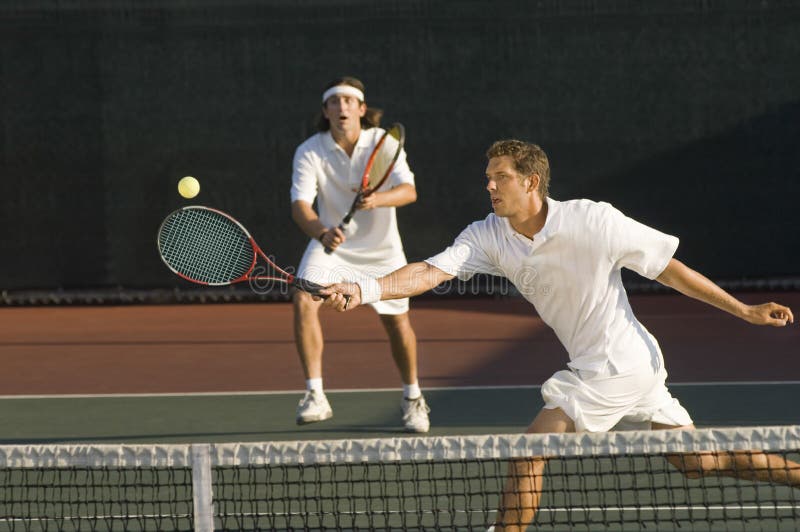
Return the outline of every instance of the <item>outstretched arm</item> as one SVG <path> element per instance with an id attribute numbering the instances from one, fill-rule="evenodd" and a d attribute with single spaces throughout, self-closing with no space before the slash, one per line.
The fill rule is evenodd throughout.
<path id="1" fill-rule="evenodd" d="M 790 308 L 772 302 L 759 305 L 748 305 L 738 300 L 701 274 L 675 259 L 671 259 L 667 267 L 655 280 L 678 291 L 683 294 L 716 307 L 753 324 L 761 325 L 784 326 L 793 322 L 793 315 Z"/>
<path id="2" fill-rule="evenodd" d="M 380 293 L 380 300 L 395 299 L 413 296 L 423 293 L 448 280 L 452 279 L 454 275 L 449 274 L 425 262 L 419 262 L 406 265 L 388 275 L 376 280 Z M 320 292 L 321 295 L 328 296 L 325 301 L 326 305 L 340 311 L 348 310 L 357 306 L 362 303 L 362 296 L 361 287 L 356 283 L 338 283 L 327 287 Z M 350 296 L 349 300 L 344 296 Z"/>

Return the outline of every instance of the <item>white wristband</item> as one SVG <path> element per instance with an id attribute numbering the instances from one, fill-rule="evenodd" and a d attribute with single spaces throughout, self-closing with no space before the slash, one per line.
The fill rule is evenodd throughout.
<path id="1" fill-rule="evenodd" d="M 382 290 L 380 285 L 376 279 L 372 278 L 363 278 L 357 282 L 361 292 L 361 304 L 369 304 L 377 302 L 381 300 Z"/>

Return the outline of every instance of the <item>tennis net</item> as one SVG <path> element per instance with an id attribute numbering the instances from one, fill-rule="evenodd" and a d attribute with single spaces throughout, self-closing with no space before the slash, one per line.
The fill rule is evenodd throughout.
<path id="1" fill-rule="evenodd" d="M 0 446 L 0 530 L 437 530 L 483 530 L 494 522 L 513 464 L 528 463 L 531 456 L 547 456 L 533 530 L 800 530 L 800 485 L 789 486 L 800 474 L 791 463 L 769 472 L 772 483 L 713 476 L 687 478 L 670 461 L 735 451 L 748 458 L 754 450 L 795 461 L 800 460 L 800 426 L 547 435 L 497 435 L 292 442 L 172 445 L 62 445 Z M 757 476 L 765 465 L 756 458 L 735 464 L 736 475 Z"/>

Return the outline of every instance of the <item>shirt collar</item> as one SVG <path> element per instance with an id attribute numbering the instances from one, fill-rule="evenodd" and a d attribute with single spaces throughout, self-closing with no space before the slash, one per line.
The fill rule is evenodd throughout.
<path id="1" fill-rule="evenodd" d="M 337 145 L 333 139 L 330 131 L 329 130 L 322 133 L 322 141 L 323 145 L 327 151 L 336 151 Z"/>
<path id="2" fill-rule="evenodd" d="M 544 226 L 538 234 L 548 238 L 557 232 L 560 226 L 561 217 L 560 216 L 560 202 L 548 197 L 545 200 L 548 206 L 548 211 Z"/>
<path id="3" fill-rule="evenodd" d="M 544 226 L 534 237 L 534 240 L 543 241 L 549 238 L 557 232 L 560 226 L 560 202 L 548 197 L 545 200 L 548 206 L 548 210 Z M 507 238 L 515 238 L 518 236 L 526 238 L 515 230 L 511 225 L 509 219 L 505 218 L 501 218 L 505 232 Z"/>
<path id="4" fill-rule="evenodd" d="M 371 148 L 370 144 L 372 141 L 372 137 L 375 136 L 372 131 L 365 130 L 362 126 L 360 133 L 359 138 L 356 144 L 356 148 Z"/>
<path id="5" fill-rule="evenodd" d="M 324 132 L 322 136 L 322 141 L 324 146 L 327 151 L 331 152 L 341 148 L 334 140 L 329 129 L 328 131 Z M 356 149 L 367 148 L 370 141 L 367 135 L 366 130 L 362 128 L 360 132 L 359 137 L 356 143 Z"/>

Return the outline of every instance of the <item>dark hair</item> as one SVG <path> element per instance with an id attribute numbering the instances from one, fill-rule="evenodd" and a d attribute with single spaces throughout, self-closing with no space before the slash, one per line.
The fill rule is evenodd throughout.
<path id="1" fill-rule="evenodd" d="M 538 190 L 542 198 L 547 198 L 549 189 L 550 171 L 548 157 L 540 146 L 515 139 L 495 141 L 486 152 L 487 159 L 504 156 L 510 156 L 514 162 L 514 167 L 521 177 L 528 177 L 536 173 L 540 178 Z"/>
<path id="2" fill-rule="evenodd" d="M 367 107 L 365 115 L 361 119 L 361 124 L 362 128 L 367 129 L 379 126 L 383 113 L 382 109 Z M 348 85 L 356 88 L 365 93 L 364 84 L 357 78 L 349 76 L 343 76 L 329 82 L 323 89 L 323 93 L 329 89 L 338 85 Z M 320 113 L 317 122 L 317 131 L 328 131 L 330 128 L 329 120 Z M 322 106 L 326 105 L 323 101 Z"/>

